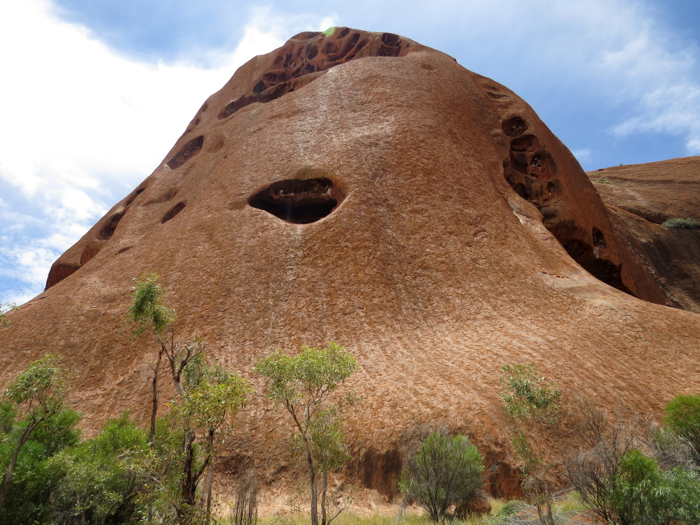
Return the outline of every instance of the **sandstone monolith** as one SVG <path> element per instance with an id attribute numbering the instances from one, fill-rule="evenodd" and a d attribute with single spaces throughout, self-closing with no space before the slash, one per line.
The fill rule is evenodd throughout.
<path id="1" fill-rule="evenodd" d="M 46 351 L 63 354 L 75 373 L 73 399 L 89 431 L 126 408 L 145 421 L 149 412 L 149 363 L 155 350 L 148 339 L 131 339 L 123 320 L 134 276 L 156 271 L 170 291 L 166 301 L 179 312 L 178 334 L 201 334 L 211 355 L 226 367 L 237 369 L 259 387 L 251 367 L 272 351 L 335 341 L 354 353 L 362 369 L 349 382 L 365 401 L 347 420 L 354 460 L 344 478 L 393 499 L 404 456 L 418 438 L 433 429 L 470 432 L 490 465 L 491 494 L 508 495 L 518 490 L 517 469 L 508 438 L 508 420 L 497 392 L 503 364 L 532 361 L 562 389 L 565 414 L 558 434 L 545 437 L 553 459 L 561 460 L 574 420 L 573 401 L 578 396 L 609 409 L 658 414 L 672 396 L 700 390 L 699 315 L 669 307 L 660 285 L 613 227 L 603 202 L 577 161 L 523 100 L 502 85 L 465 69 L 449 56 L 397 35 L 336 28 L 332 34 L 301 33 L 277 50 L 255 58 L 240 68 L 226 85 L 206 101 L 160 166 L 53 264 L 45 292 L 10 315 L 11 327 L 0 330 L 2 378 L 6 378 Z M 254 465 L 269 490 L 291 482 L 299 468 L 285 444 L 290 433 L 283 416 L 258 397 L 247 409 L 217 466 L 220 491 L 235 473 Z"/>

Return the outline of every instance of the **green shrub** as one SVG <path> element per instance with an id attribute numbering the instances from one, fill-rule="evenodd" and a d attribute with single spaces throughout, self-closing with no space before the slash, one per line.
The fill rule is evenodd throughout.
<path id="1" fill-rule="evenodd" d="M 698 523 L 700 519 L 700 482 L 696 473 L 679 468 L 665 472 L 660 469 L 656 461 L 643 455 L 638 449 L 629 452 L 621 459 L 616 477 L 609 482 L 609 501 L 613 516 L 610 522 L 622 525 L 634 525 L 641 524 L 666 525 L 672 523 Z"/>
<path id="2" fill-rule="evenodd" d="M 688 229 L 695 230 L 700 229 L 700 222 L 693 218 L 672 218 L 665 221 L 662 225 L 667 228 L 671 228 Z"/>
<path id="3" fill-rule="evenodd" d="M 12 525 L 26 523 L 49 523 L 50 513 L 49 499 L 55 481 L 47 470 L 47 464 L 54 455 L 77 444 L 80 432 L 76 428 L 79 417 L 76 412 L 64 408 L 52 418 L 45 421 L 37 427 L 21 450 L 4 507 L 0 513 L 0 525 Z M 6 420 L 0 430 L 0 467 L 4 471 L 9 463 L 14 449 L 14 444 L 28 424 L 27 419 L 16 419 L 17 413 L 10 410 L 0 410 Z"/>
<path id="4" fill-rule="evenodd" d="M 691 395 L 683 395 L 673 398 L 665 408 L 667 415 L 665 419 L 666 425 L 678 435 L 688 440 L 695 450 L 696 454 L 700 452 L 700 395 L 695 396 Z"/>
<path id="5" fill-rule="evenodd" d="M 546 381 L 540 374 L 538 367 L 532 363 L 525 364 L 505 365 L 501 368 L 505 374 L 500 380 L 503 385 L 501 396 L 508 414 L 519 421 L 530 420 L 545 423 L 556 423 L 560 406 L 558 404 L 561 398 L 561 393 L 555 383 Z"/>
<path id="6" fill-rule="evenodd" d="M 108 421 L 99 435 L 95 438 L 65 449 L 48 460 L 46 467 L 48 475 L 53 481 L 50 499 L 51 518 L 53 523 L 88 523 L 95 524 L 140 522 L 145 514 L 145 506 L 140 498 L 145 490 L 145 477 L 132 467 L 144 456 L 149 447 L 146 433 L 134 425 L 125 412 L 120 418 Z"/>
<path id="7" fill-rule="evenodd" d="M 469 442 L 467 437 L 460 435 L 450 438 L 443 433 L 433 432 L 427 436 L 416 453 L 408 460 L 408 464 L 402 473 L 399 486 L 406 497 L 415 499 L 429 514 L 432 520 L 436 522 L 444 520 L 450 506 L 476 499 L 481 492 L 483 484 L 481 474 L 483 470 L 482 457 L 477 448 Z"/>

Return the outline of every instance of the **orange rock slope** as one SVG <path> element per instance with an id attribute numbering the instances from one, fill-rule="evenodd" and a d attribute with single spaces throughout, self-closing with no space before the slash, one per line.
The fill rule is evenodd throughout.
<path id="1" fill-rule="evenodd" d="M 11 327 L 0 330 L 2 377 L 6 378 L 46 351 L 61 353 L 75 373 L 74 401 L 90 430 L 126 407 L 145 421 L 149 411 L 149 363 L 155 352 L 150 339 L 131 339 L 123 321 L 133 276 L 156 271 L 170 290 L 166 301 L 178 310 L 178 334 L 202 334 L 213 358 L 251 378 L 252 365 L 275 349 L 297 350 L 301 344 L 321 345 L 333 339 L 354 353 L 362 368 L 349 382 L 365 401 L 349 418 L 348 432 L 356 459 L 346 478 L 392 497 L 406 449 L 430 428 L 469 429 L 489 463 L 502 465 L 490 476 L 494 495 L 518 489 L 498 380 L 505 363 L 534 362 L 562 388 L 566 411 L 577 395 L 607 407 L 657 413 L 672 396 L 700 389 L 698 314 L 667 307 L 663 289 L 612 226 L 599 195 L 575 159 L 522 99 L 500 84 L 466 70 L 451 57 L 400 36 L 337 28 L 333 34 L 305 33 L 293 37 L 282 48 L 251 60 L 205 103 L 159 167 L 53 264 L 45 292 L 10 315 Z M 255 463 L 265 482 L 274 486 L 294 464 L 285 445 L 289 432 L 284 415 L 257 397 L 238 421 L 238 431 L 219 460 L 221 484 L 231 470 Z M 550 442 L 553 458 L 562 447 Z"/>
<path id="2" fill-rule="evenodd" d="M 661 226 L 666 220 L 676 218 L 690 218 L 700 221 L 700 157 L 689 157 L 651 163 L 608 168 L 588 173 L 607 207 L 618 236 L 626 240 L 648 270 L 657 280 L 670 305 L 700 313 L 700 231 Z"/>

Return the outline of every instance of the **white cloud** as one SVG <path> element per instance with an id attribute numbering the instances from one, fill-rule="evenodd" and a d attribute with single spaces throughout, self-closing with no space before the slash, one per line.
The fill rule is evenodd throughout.
<path id="1" fill-rule="evenodd" d="M 593 154 L 592 150 L 588 148 L 582 149 L 577 149 L 571 150 L 571 152 L 581 164 L 589 161 L 593 158 Z"/>
<path id="2" fill-rule="evenodd" d="M 256 9 L 235 50 L 216 50 L 215 69 L 205 69 L 186 63 L 153 65 L 128 59 L 108 48 L 81 26 L 64 22 L 52 15 L 52 4 L 47 0 L 24 0 L 0 3 L 0 66 L 4 79 L 0 85 L 0 114 L 4 117 L 0 131 L 0 178 L 15 189 L 12 202 L 6 198 L 0 213 L 0 274 L 12 279 L 0 293 L 0 300 L 26 298 L 41 291 L 52 262 L 75 241 L 112 205 L 153 170 L 174 143 L 204 100 L 223 85 L 238 67 L 257 54 L 269 52 L 283 43 L 292 28 L 332 24 L 332 19 L 317 17 L 272 18 L 266 9 Z M 37 212 L 21 212 L 30 203 Z M 33 228 L 30 233 L 26 227 L 33 222 Z"/>

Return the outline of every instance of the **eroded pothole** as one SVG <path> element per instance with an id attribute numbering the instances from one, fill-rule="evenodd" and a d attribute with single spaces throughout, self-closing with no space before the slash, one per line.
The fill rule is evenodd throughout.
<path id="1" fill-rule="evenodd" d="M 329 215 L 343 200 L 344 196 L 340 189 L 329 178 L 297 179 L 288 179 L 273 183 L 249 198 L 248 203 L 252 207 L 263 210 L 287 222 L 295 224 L 306 224 L 315 222 Z"/>

